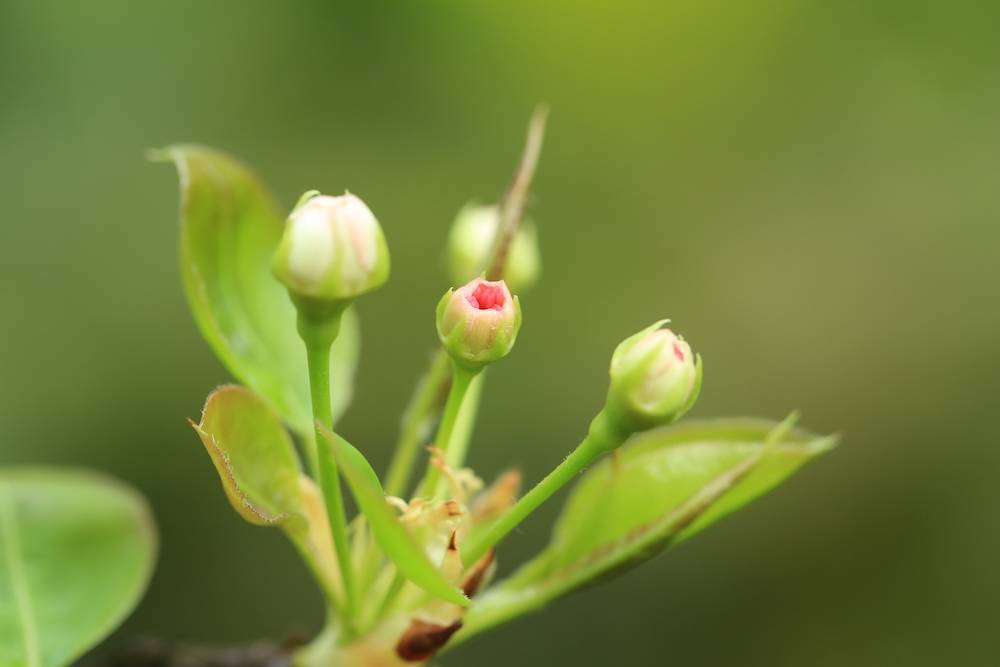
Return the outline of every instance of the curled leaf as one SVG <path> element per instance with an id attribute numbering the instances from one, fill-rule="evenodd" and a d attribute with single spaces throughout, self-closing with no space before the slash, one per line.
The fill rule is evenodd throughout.
<path id="1" fill-rule="evenodd" d="M 300 528 L 305 528 L 306 509 L 300 487 L 300 468 L 293 443 L 275 413 L 254 393 L 241 386 L 227 385 L 214 390 L 206 400 L 200 424 L 193 424 L 217 470 L 227 497 L 235 510 L 250 523 L 267 526 L 298 523 Z"/>
<path id="2" fill-rule="evenodd" d="M 200 423 L 192 425 L 200 437 L 217 471 L 230 504 L 247 521 L 256 525 L 281 527 L 299 549 L 327 594 L 333 600 L 339 599 L 341 584 L 335 561 L 326 512 L 319 492 L 312 480 L 302 474 L 294 446 L 276 413 L 259 397 L 247 388 L 228 384 L 213 391 L 206 401 Z"/>

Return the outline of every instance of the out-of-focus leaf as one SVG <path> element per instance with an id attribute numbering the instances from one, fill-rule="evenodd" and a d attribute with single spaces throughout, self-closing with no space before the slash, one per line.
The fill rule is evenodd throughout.
<path id="1" fill-rule="evenodd" d="M 341 473 L 349 486 L 360 509 L 368 521 L 376 541 L 401 574 L 427 592 L 449 602 L 464 606 L 469 604 L 468 598 L 444 576 L 440 569 L 433 565 L 423 550 L 397 518 L 395 512 L 388 504 L 377 475 L 361 452 L 343 439 L 323 428 L 322 433 L 327 442 L 332 448 Z"/>
<path id="2" fill-rule="evenodd" d="M 832 448 L 835 439 L 817 437 L 800 430 L 792 430 L 780 443 L 765 451 L 764 442 L 777 423 L 760 420 L 718 420 L 688 423 L 650 431 L 631 440 L 620 451 L 619 458 L 607 457 L 588 471 L 575 486 L 556 525 L 550 546 L 507 580 L 477 599 L 466 618 L 465 628 L 456 638 L 466 637 L 538 607 L 572 591 L 632 567 L 687 538 L 772 488 L 810 459 Z"/>
<path id="3" fill-rule="evenodd" d="M 254 393 L 242 386 L 228 385 L 216 389 L 207 397 L 200 424 L 192 424 L 201 439 L 219 474 L 227 497 L 235 510 L 248 522 L 258 525 L 284 525 L 298 529 L 305 528 L 306 512 L 299 482 L 300 467 L 292 441 L 275 413 Z"/>
<path id="4" fill-rule="evenodd" d="M 91 472 L 32 468 L 0 469 L 0 665 L 15 667 L 57 667 L 66 666 L 112 631 L 136 605 L 148 583 L 156 554 L 156 535 L 153 521 L 145 501 L 133 490 L 116 481 Z"/>
<path id="5" fill-rule="evenodd" d="M 263 185 L 247 167 L 224 153 L 201 146 L 176 145 L 154 153 L 154 157 L 175 162 L 179 173 L 181 196 L 181 271 L 186 294 L 195 318 L 205 338 L 235 377 L 266 399 L 299 434 L 309 437 L 312 432 L 312 418 L 305 350 L 296 330 L 296 312 L 285 289 L 271 274 L 271 259 L 281 237 L 285 217 Z M 358 324 L 354 311 L 347 311 L 331 354 L 332 411 L 335 419 L 341 415 L 350 401 L 359 345 Z"/>

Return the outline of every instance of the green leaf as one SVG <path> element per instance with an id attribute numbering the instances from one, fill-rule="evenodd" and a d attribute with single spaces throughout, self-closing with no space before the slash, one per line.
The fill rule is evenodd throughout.
<path id="1" fill-rule="evenodd" d="M 761 420 L 715 420 L 687 423 L 653 430 L 633 438 L 621 449 L 617 461 L 612 455 L 594 466 L 577 482 L 555 527 L 551 545 L 507 580 L 478 599 L 466 618 L 466 627 L 459 636 L 468 636 L 543 605 L 574 590 L 599 581 L 634 566 L 689 537 L 777 485 L 807 461 L 833 447 L 835 438 L 822 438 L 794 429 L 779 443 L 766 450 L 764 442 L 778 424 Z"/>
<path id="2" fill-rule="evenodd" d="M 181 270 L 187 298 L 204 337 L 235 377 L 266 399 L 298 433 L 309 438 L 312 432 L 312 416 L 304 345 L 296 332 L 296 312 L 284 287 L 271 274 L 271 259 L 281 237 L 285 216 L 255 175 L 243 164 L 221 152 L 201 146 L 177 145 L 153 153 L 153 158 L 174 161 L 180 175 L 181 203 Z M 341 415 L 350 401 L 359 345 L 358 322 L 353 310 L 346 313 L 331 352 L 332 411 L 335 419 Z"/>
<path id="3" fill-rule="evenodd" d="M 226 496 L 235 510 L 247 521 L 256 525 L 281 527 L 292 541 L 331 601 L 339 600 L 341 585 L 339 572 L 336 566 L 327 516 L 319 493 L 312 481 L 301 473 L 299 461 L 292 441 L 275 412 L 256 394 L 241 385 L 227 385 L 214 390 L 205 401 L 201 423 L 192 425 L 200 437 L 220 477 Z"/>
<path id="4" fill-rule="evenodd" d="M 337 435 L 324 428 L 321 433 L 332 448 L 341 473 L 349 486 L 360 509 L 368 521 L 375 539 L 387 556 L 405 577 L 429 593 L 449 602 L 463 606 L 470 604 L 468 598 L 444 576 L 442 572 L 430 562 L 425 552 L 397 518 L 395 512 L 388 504 L 377 475 L 361 452 Z"/>
<path id="5" fill-rule="evenodd" d="M 300 466 L 292 441 L 275 413 L 252 391 L 238 385 L 228 385 L 216 389 L 207 397 L 200 424 L 193 424 L 219 474 L 227 497 L 235 510 L 246 520 L 257 525 L 280 525 L 295 530 L 304 529 L 306 513 L 300 487 Z"/>
<path id="6" fill-rule="evenodd" d="M 0 665 L 7 667 L 58 667 L 69 664 L 111 632 L 132 610 L 146 588 L 155 561 L 156 539 L 154 524 L 146 503 L 135 491 L 107 477 L 92 472 L 33 468 L 0 468 Z"/>

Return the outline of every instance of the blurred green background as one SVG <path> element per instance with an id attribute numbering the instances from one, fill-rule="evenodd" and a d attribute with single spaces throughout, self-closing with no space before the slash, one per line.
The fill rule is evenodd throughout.
<path id="1" fill-rule="evenodd" d="M 573 446 L 602 400 L 610 351 L 618 340 L 658 317 L 669 316 L 706 359 L 705 390 L 695 414 L 782 416 L 797 406 L 812 430 L 844 433 L 843 445 L 775 492 L 693 541 L 612 584 L 574 596 L 462 647 L 439 661 L 446 665 L 995 665 L 1000 663 L 1000 507 L 998 443 L 1000 224 L 1000 4 L 980 2 L 420 2 L 13 2 L 0 6 L 0 461 L 93 466 L 124 477 L 151 497 L 162 533 L 162 556 L 148 596 L 111 644 L 142 634 L 207 643 L 310 634 L 321 620 L 320 600 L 281 534 L 245 525 L 228 507 L 208 458 L 184 418 L 197 416 L 206 392 L 229 378 L 197 333 L 182 296 L 177 269 L 177 184 L 171 167 L 145 163 L 144 150 L 184 139 L 222 147 L 253 164 L 287 205 L 307 187 L 358 192 L 382 220 L 393 252 L 394 281 L 360 304 L 366 336 L 357 397 L 342 429 L 383 468 L 396 433 L 397 417 L 434 341 L 432 306 L 446 286 L 439 251 L 452 216 L 467 199 L 495 200 L 509 181 L 532 105 L 548 101 L 553 113 L 530 212 L 540 225 L 545 265 L 542 284 L 524 299 L 524 327 L 515 353 L 492 373 L 471 462 L 483 474 L 513 463 L 537 480 Z M 505 571 L 544 544 L 558 501 L 527 523 L 502 549 Z"/>

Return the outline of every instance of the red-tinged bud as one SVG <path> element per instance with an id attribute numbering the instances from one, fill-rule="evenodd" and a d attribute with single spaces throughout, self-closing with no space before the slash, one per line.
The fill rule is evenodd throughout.
<path id="1" fill-rule="evenodd" d="M 440 339 L 448 352 L 456 363 L 471 370 L 477 370 L 507 355 L 514 344 L 521 322 L 521 311 L 518 299 L 512 295 L 503 281 L 490 282 L 482 278 L 477 278 L 462 287 L 448 291 L 440 301 L 437 308 L 437 327 Z"/>
<path id="2" fill-rule="evenodd" d="M 669 329 L 663 327 L 665 319 L 626 339 L 615 349 L 610 368 L 611 383 L 607 402 L 611 418 L 622 422 L 621 426 L 628 430 L 640 430 L 673 422 L 692 407 L 700 390 L 702 370 L 701 359 L 693 354 L 687 342 Z"/>

